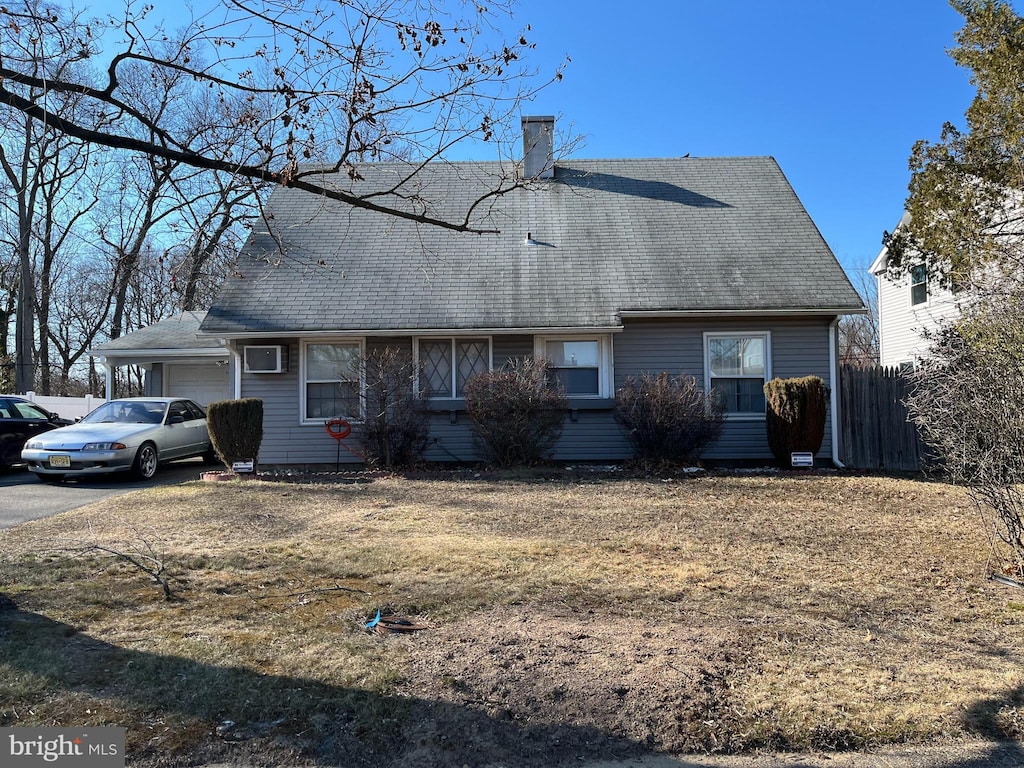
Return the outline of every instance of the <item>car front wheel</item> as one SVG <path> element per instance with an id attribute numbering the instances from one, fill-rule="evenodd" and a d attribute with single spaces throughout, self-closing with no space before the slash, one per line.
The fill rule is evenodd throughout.
<path id="1" fill-rule="evenodd" d="M 158 456 L 156 448 L 152 443 L 145 443 L 139 448 L 132 466 L 132 472 L 138 478 L 144 480 L 150 480 L 156 473 L 158 462 Z"/>

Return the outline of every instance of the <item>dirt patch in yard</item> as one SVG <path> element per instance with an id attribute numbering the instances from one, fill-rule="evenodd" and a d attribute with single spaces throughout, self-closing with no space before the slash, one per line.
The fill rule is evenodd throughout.
<path id="1" fill-rule="evenodd" d="M 581 758 L 650 749 L 679 753 L 728 750 L 731 726 L 725 706 L 727 677 L 734 669 L 735 638 L 720 630 L 696 628 L 649 618 L 577 615 L 558 607 L 536 606 L 478 613 L 452 626 L 442 628 L 410 651 L 407 676 L 400 691 L 418 700 L 441 701 L 458 705 L 449 712 L 474 711 L 488 715 L 484 725 L 466 733 L 462 723 L 438 720 L 434 708 L 422 718 L 413 717 L 413 762 L 418 765 L 476 764 L 483 756 L 513 758 L 516 765 L 550 765 Z"/>

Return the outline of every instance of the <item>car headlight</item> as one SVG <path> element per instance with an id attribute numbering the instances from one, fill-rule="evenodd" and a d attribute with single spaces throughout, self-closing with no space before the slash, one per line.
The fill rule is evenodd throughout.
<path id="1" fill-rule="evenodd" d="M 119 442 L 96 442 L 83 445 L 82 451 L 103 451 L 124 449 L 128 446 Z"/>
<path id="2" fill-rule="evenodd" d="M 43 448 L 43 443 L 39 441 L 30 441 L 25 444 L 24 448 L 32 450 L 38 450 Z"/>

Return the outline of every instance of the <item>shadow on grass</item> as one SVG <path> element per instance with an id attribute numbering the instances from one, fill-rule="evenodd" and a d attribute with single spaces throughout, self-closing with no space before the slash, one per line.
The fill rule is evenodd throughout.
<path id="1" fill-rule="evenodd" d="M 431 700 L 383 695 L 304 678 L 261 673 L 255 670 L 116 646 L 80 632 L 76 628 L 21 609 L 0 594 L 0 662 L 10 669 L 8 699 L 0 713 L 0 727 L 23 725 L 10 713 L 34 707 L 49 721 L 35 725 L 127 725 L 130 765 L 190 765 L 231 760 L 257 765 L 399 766 L 481 765 L 497 761 L 525 767 L 579 764 L 580 760 L 636 757 L 649 752 L 640 744 L 587 727 L 557 724 L 523 725 L 504 712 L 492 717 L 484 709 Z M 85 708 L 123 712 L 134 722 L 85 722 Z M 165 736 L 157 743 L 151 742 L 154 722 L 192 735 Z M 216 648 L 197 646 L 197 653 L 215 657 Z M 218 725 L 229 720 L 237 725 L 218 735 Z"/>
<path id="2" fill-rule="evenodd" d="M 1021 738 L 1021 733 L 1009 733 L 1007 724 L 1000 721 L 1000 715 L 1008 710 L 1017 712 L 1017 730 L 1024 728 L 1024 684 L 1009 691 L 1005 697 L 985 699 L 980 700 L 967 710 L 963 720 L 965 729 L 983 739 L 994 743 L 988 753 L 979 757 L 953 761 L 943 765 L 939 768 L 1006 768 L 1024 766 L 1024 743 L 1008 740 L 1014 736 Z"/>

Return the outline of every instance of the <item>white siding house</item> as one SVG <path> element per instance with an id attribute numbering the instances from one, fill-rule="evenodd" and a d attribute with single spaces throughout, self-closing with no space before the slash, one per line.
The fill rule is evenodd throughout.
<path id="1" fill-rule="evenodd" d="M 888 274 L 888 252 L 884 247 L 871 266 L 869 271 L 877 278 L 880 346 L 880 362 L 882 366 L 912 366 L 926 352 L 928 344 L 924 337 L 925 332 L 936 329 L 944 322 L 955 318 L 959 313 L 959 303 L 950 290 L 929 280 L 923 265 L 895 278 Z"/>

